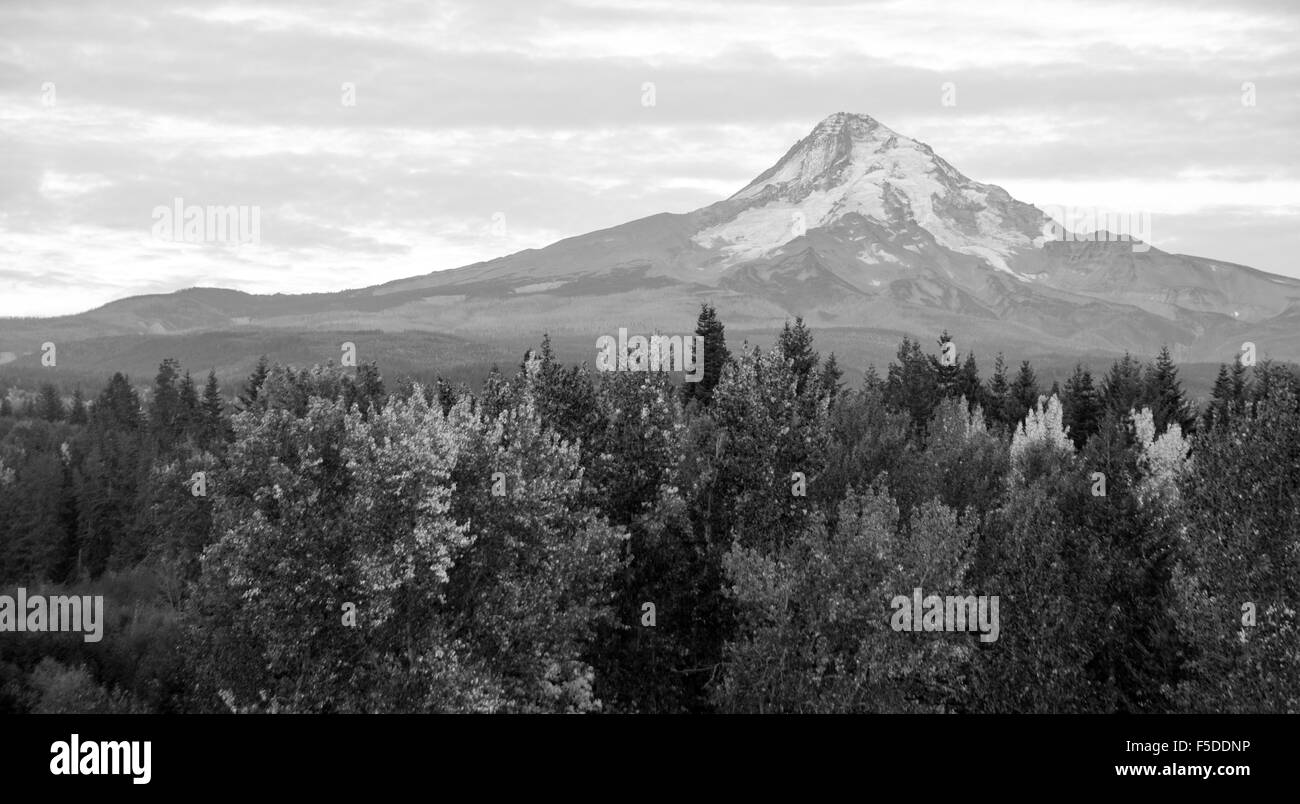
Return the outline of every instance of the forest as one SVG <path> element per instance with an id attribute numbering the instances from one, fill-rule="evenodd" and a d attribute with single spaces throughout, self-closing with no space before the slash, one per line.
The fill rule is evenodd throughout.
<path id="1" fill-rule="evenodd" d="M 821 356 L 804 321 L 788 322 L 769 349 L 729 343 L 715 309 L 703 306 L 695 333 L 705 341 L 703 379 L 686 383 L 666 372 L 601 372 L 559 362 L 545 337 L 509 376 L 494 368 L 480 386 L 382 377 L 379 365 L 294 367 L 262 360 L 233 397 L 169 358 L 147 388 L 118 373 L 97 394 L 64 396 L 54 384 L 9 393 L 0 404 L 0 591 L 104 596 L 104 639 L 92 644 L 71 633 L 0 633 L 0 712 L 15 713 L 451 713 L 1300 712 L 1300 371 L 1272 360 L 1225 362 L 1208 401 L 1190 401 L 1167 349 L 1151 362 L 1125 355 L 1096 376 L 1082 363 L 1061 387 L 1041 388 L 1030 361 L 1011 366 L 998 354 L 984 377 L 974 354 L 904 338 L 892 363 L 850 388 L 833 354 Z M 940 595 L 998 595 L 999 634 L 893 629 L 890 600 L 918 588 Z"/>

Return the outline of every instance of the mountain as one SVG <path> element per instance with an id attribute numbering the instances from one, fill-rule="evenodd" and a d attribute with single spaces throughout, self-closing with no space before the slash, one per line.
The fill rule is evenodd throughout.
<path id="1" fill-rule="evenodd" d="M 797 314 L 814 327 L 821 348 L 838 352 L 844 363 L 884 362 L 904 332 L 931 343 L 943 329 L 983 356 L 1001 350 L 1013 356 L 1151 354 L 1167 343 L 1180 361 L 1227 361 L 1249 340 L 1275 359 L 1300 360 L 1300 281 L 1225 262 L 1165 252 L 1141 242 L 1115 240 L 1102 231 L 1091 239 L 1060 239 L 1064 223 L 992 186 L 968 178 L 923 143 L 902 135 L 864 114 L 836 113 L 822 121 L 775 164 L 729 198 L 685 214 L 663 213 L 473 265 L 339 293 L 259 296 L 212 288 L 125 299 L 74 317 L 0 320 L 0 350 L 29 363 L 42 341 L 149 335 L 160 337 L 216 331 L 428 331 L 522 350 L 547 332 L 586 359 L 598 336 L 626 327 L 633 332 L 690 332 L 701 301 L 714 302 L 730 336 L 763 338 Z"/>

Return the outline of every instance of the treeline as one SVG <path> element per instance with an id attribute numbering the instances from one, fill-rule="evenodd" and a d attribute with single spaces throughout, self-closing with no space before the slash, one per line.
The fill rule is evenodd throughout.
<path id="1" fill-rule="evenodd" d="M 105 595 L 109 619 L 102 644 L 83 644 L 77 635 L 0 635 L 0 709 L 11 711 L 405 711 L 1104 712 L 1300 710 L 1300 377 L 1285 364 L 1225 365 L 1204 410 L 1189 403 L 1167 350 L 1149 364 L 1126 355 L 1097 379 L 1081 364 L 1062 387 L 1041 388 L 1029 361 L 1012 373 L 999 354 L 988 378 L 942 334 L 934 354 L 906 338 L 882 377 L 873 367 L 860 387 L 848 388 L 833 354 L 823 359 L 802 320 L 787 324 L 771 349 L 728 349 L 723 325 L 706 305 L 695 330 L 706 339 L 702 382 L 677 384 L 667 373 L 592 373 L 557 362 L 546 339 L 511 378 L 493 370 L 478 394 L 443 381 L 387 387 L 376 366 L 298 369 L 261 362 L 229 405 L 211 374 L 203 389 L 173 360 L 164 361 L 146 399 L 119 374 L 91 401 L 42 388 L 30 404 L 0 410 L 0 583 Z M 982 643 L 975 633 L 893 630 L 890 600 L 918 588 L 935 595 L 999 595 L 999 638 Z"/>

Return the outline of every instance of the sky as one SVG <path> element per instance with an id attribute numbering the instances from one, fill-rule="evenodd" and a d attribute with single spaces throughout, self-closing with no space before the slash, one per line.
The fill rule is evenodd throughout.
<path id="1" fill-rule="evenodd" d="M 189 0 L 5 0 L 0 5 L 0 316 L 47 316 L 79 312 L 132 295 L 212 285 L 259 293 L 335 291 L 466 265 L 661 212 L 687 212 L 731 195 L 772 164 L 822 119 L 837 111 L 861 112 L 931 147 L 964 174 L 1040 206 L 1149 215 L 1153 246 L 1300 277 L 1300 2 L 1285 0 L 1106 2 L 888 2 L 649 0 L 196 3 Z M 243 211 L 244 229 L 216 230 L 207 212 Z M 198 229 L 184 226 L 187 206 L 203 218 Z"/>

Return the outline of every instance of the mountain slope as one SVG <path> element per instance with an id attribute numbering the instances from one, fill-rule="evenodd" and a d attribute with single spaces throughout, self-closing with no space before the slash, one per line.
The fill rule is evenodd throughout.
<path id="1" fill-rule="evenodd" d="M 1300 359 L 1300 281 L 1228 263 L 1172 253 L 1130 242 L 1058 242 L 1050 236 L 1061 228 L 1041 210 L 1012 198 L 1004 189 L 969 179 L 928 147 L 864 115 L 836 113 L 821 122 L 772 166 L 731 197 L 686 214 L 659 214 L 478 264 L 339 293 L 265 297 L 206 288 L 123 300 L 84 314 L 52 320 L 0 320 L 0 351 L 48 337 L 79 338 L 146 333 L 157 335 L 248 328 L 304 330 L 424 330 L 523 346 L 547 331 L 579 341 L 627 327 L 631 330 L 689 331 L 701 300 L 714 301 L 730 331 L 739 334 L 768 332 L 796 314 L 817 326 L 863 332 L 861 353 L 842 356 L 878 360 L 875 344 L 903 332 L 929 339 L 945 328 L 967 346 L 1022 354 L 1151 353 L 1168 343 L 1181 360 L 1226 360 L 1248 339 L 1276 358 Z"/>

